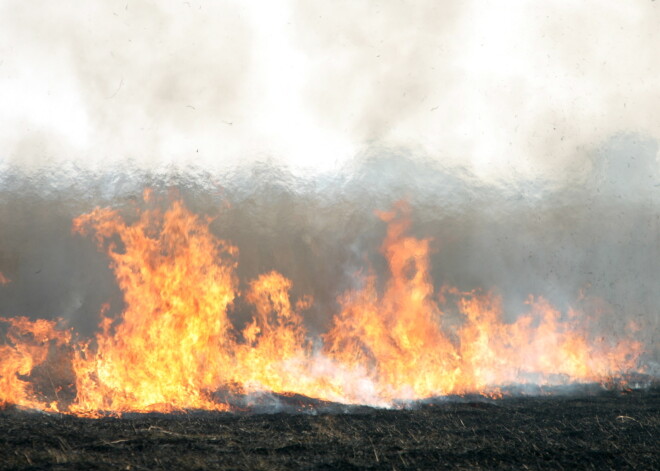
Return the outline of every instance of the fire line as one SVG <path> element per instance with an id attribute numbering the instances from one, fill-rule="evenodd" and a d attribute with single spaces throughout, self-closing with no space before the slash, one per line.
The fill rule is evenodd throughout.
<path id="1" fill-rule="evenodd" d="M 409 236 L 411 208 L 404 201 L 377 215 L 388 228 L 380 250 L 387 262 L 388 272 L 384 279 L 371 271 L 362 277 L 361 287 L 338 295 L 339 309 L 325 334 L 312 339 L 304 324 L 305 313 L 315 302 L 310 296 L 295 300 L 290 296 L 292 282 L 277 271 L 267 272 L 248 282 L 243 293 L 236 273 L 239 261 L 239 248 L 212 235 L 208 219 L 193 214 L 178 200 L 163 211 L 151 203 L 150 193 L 145 191 L 145 203 L 134 221 L 128 222 L 116 209 L 98 208 L 73 220 L 73 234 L 91 237 L 107 256 L 127 306 L 118 318 L 110 318 L 102 309 L 98 333 L 92 339 L 83 339 L 60 321 L 0 318 L 0 327 L 5 339 L 0 348 L 0 404 L 89 416 L 136 412 L 190 410 L 232 410 L 232 402 L 221 399 L 218 390 L 237 395 L 262 391 L 301 395 L 326 401 L 387 407 L 397 403 L 443 395 L 477 393 L 497 396 L 502 386 L 514 384 L 564 384 L 576 382 L 606 382 L 625 373 L 644 370 L 639 360 L 644 346 L 631 336 L 614 340 L 589 333 L 587 315 L 574 309 L 562 314 L 545 299 L 529 297 L 529 311 L 513 322 L 504 322 L 500 297 L 479 291 L 463 292 L 448 286 L 436 290 L 430 275 L 429 240 Z M 230 314 L 239 295 L 252 307 L 253 317 L 242 329 L 233 325 Z M 452 302 L 462 318 L 461 326 L 451 328 L 446 321 L 447 304 Z M 58 370 L 47 366 L 58 361 Z"/>

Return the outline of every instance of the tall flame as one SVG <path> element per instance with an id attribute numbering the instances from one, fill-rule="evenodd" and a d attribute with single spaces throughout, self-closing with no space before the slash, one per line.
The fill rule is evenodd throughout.
<path id="1" fill-rule="evenodd" d="M 298 394 L 333 401 L 387 406 L 398 400 L 411 400 L 446 394 L 495 393 L 498 386 L 529 382 L 544 384 L 608 380 L 611 376 L 638 369 L 643 345 L 631 339 L 614 342 L 590 336 L 585 314 L 571 309 L 565 316 L 543 299 L 529 299 L 530 311 L 510 324 L 503 321 L 501 299 L 489 293 L 463 292 L 447 286 L 436 292 L 430 276 L 429 240 L 409 236 L 410 209 L 406 203 L 396 204 L 392 211 L 378 214 L 389 227 L 381 251 L 388 263 L 389 277 L 380 281 L 373 272 L 362 278 L 362 287 L 339 296 L 340 309 L 326 334 L 312 339 L 304 326 L 304 313 L 313 303 L 311 297 L 291 300 L 291 281 L 274 271 L 250 281 L 242 295 L 236 275 L 238 248 L 216 238 L 209 230 L 209 220 L 192 214 L 177 200 L 165 212 L 156 208 L 139 210 L 130 224 L 117 210 L 99 208 L 74 220 L 73 232 L 93 236 L 99 248 L 106 252 L 127 306 L 117 320 L 102 312 L 99 332 L 93 339 L 73 341 L 71 331 L 58 329 L 54 321 L 0 318 L 7 327 L 5 344 L 0 347 L 0 405 L 14 404 L 47 410 L 63 410 L 76 415 L 120 414 L 131 411 L 167 411 L 187 409 L 229 410 L 231 406 L 221 401 L 222 393 L 245 394 L 261 391 Z M 51 350 L 65 347 L 74 353 L 68 354 L 75 377 L 75 400 L 40 400 L 30 381 L 35 367 L 47 361 Z M 233 325 L 229 316 L 238 295 L 254 308 L 253 319 L 242 328 Z M 453 299 L 462 323 L 455 325 L 447 319 L 448 298 Z"/>
<path id="2" fill-rule="evenodd" d="M 209 393 L 218 387 L 229 362 L 227 356 L 233 342 L 226 310 L 235 297 L 235 248 L 213 237 L 208 228 L 208 223 L 189 213 L 179 201 L 163 214 L 159 210 L 144 211 L 135 223 L 128 226 L 115 210 L 97 209 L 74 220 L 74 231 L 84 234 L 94 232 L 98 244 L 108 254 L 127 306 L 118 324 L 114 326 L 111 319 L 103 318 L 95 347 L 84 345 L 75 359 L 78 396 L 73 408 L 76 413 L 91 410 L 129 411 L 134 410 L 168 410 L 172 408 L 223 408 L 210 399 Z"/>

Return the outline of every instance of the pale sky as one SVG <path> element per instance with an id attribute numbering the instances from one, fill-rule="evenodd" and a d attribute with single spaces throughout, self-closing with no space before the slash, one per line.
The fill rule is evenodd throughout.
<path id="1" fill-rule="evenodd" d="M 441 161 L 447 166 L 465 166 L 486 180 L 511 176 L 561 178 L 611 136 L 631 132 L 652 139 L 660 138 L 660 2 L 636 0 L 560 1 L 299 1 L 155 1 L 133 0 L 44 1 L 0 0 L 0 165 L 17 164 L 29 170 L 67 163 L 97 169 L 128 165 L 146 168 L 199 166 L 214 171 L 259 160 L 281 162 L 293 168 L 312 172 L 336 170 L 369 148 L 394 148 Z"/>

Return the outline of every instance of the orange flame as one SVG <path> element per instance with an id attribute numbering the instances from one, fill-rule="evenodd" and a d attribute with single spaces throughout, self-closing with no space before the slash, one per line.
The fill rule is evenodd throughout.
<path id="1" fill-rule="evenodd" d="M 107 317 L 101 322 L 102 332 L 96 336 L 96 346 L 84 345 L 75 359 L 78 395 L 72 409 L 76 413 L 100 410 L 115 411 L 168 410 L 182 408 L 220 409 L 225 407 L 211 400 L 210 393 L 217 388 L 228 361 L 225 353 L 232 342 L 226 310 L 235 297 L 234 269 L 236 249 L 212 237 L 207 224 L 188 212 L 181 203 L 176 202 L 163 214 L 156 210 L 143 212 L 139 220 L 128 226 L 115 210 L 99 209 L 74 220 L 74 231 L 86 234 L 93 231 L 100 247 L 105 247 L 127 305 L 117 326 Z M 122 246 L 112 240 L 118 235 Z"/>
<path id="2" fill-rule="evenodd" d="M 57 411 L 56 404 L 44 402 L 38 398 L 32 387 L 32 383 L 28 380 L 31 373 L 35 367 L 45 362 L 48 356 L 51 344 L 60 345 L 67 344 L 71 339 L 70 331 L 56 330 L 56 322 L 43 319 L 32 321 L 24 317 L 0 318 L 0 325 L 7 327 L 6 338 L 8 342 L 4 345 L 0 345 L 0 409 L 12 403 L 23 407 Z"/>
<path id="3" fill-rule="evenodd" d="M 407 204 L 400 203 L 393 212 L 380 214 L 389 225 L 388 235 L 381 249 L 388 260 L 391 276 L 381 297 L 376 293 L 374 276 L 370 277 L 364 290 L 346 295 L 342 298 L 343 311 L 335 318 L 332 330 L 325 337 L 328 354 L 342 363 L 363 368 L 377 386 L 378 396 L 389 401 L 396 399 L 415 399 L 437 395 L 476 392 L 488 393 L 501 385 L 533 381 L 538 384 L 583 381 L 605 381 L 613 374 L 634 369 L 642 349 L 641 343 L 628 340 L 611 347 L 602 341 L 590 342 L 587 333 L 578 322 L 581 316 L 571 310 L 567 320 L 560 320 L 560 313 L 542 299 L 531 301 L 532 311 L 510 324 L 502 322 L 501 300 L 489 294 L 461 293 L 451 288 L 445 288 L 446 293 L 459 294 L 458 307 L 465 320 L 452 339 L 443 328 L 443 312 L 433 300 L 433 286 L 429 278 L 428 241 L 405 236 L 409 225 Z"/>
<path id="4" fill-rule="evenodd" d="M 261 391 L 299 394 L 325 400 L 386 406 L 398 400 L 413 400 L 438 395 L 471 393 L 500 394 L 497 387 L 517 383 L 552 384 L 579 381 L 608 381 L 611 376 L 637 369 L 643 346 L 631 339 L 614 343 L 590 337 L 582 312 L 570 311 L 564 316 L 543 299 L 529 299 L 530 311 L 512 323 L 503 322 L 500 298 L 478 292 L 462 293 L 448 286 L 436 293 L 430 275 L 429 240 L 408 236 L 410 207 L 403 202 L 379 216 L 389 227 L 381 251 L 388 262 L 390 277 L 383 283 L 373 273 L 363 278 L 363 287 L 339 296 L 340 312 L 333 318 L 329 331 L 318 339 L 311 338 L 305 329 L 303 312 L 314 303 L 308 296 L 293 302 L 289 294 L 293 283 L 277 272 L 267 273 L 250 282 L 243 298 L 255 309 L 253 319 L 241 330 L 232 325 L 229 314 L 239 293 L 236 275 L 238 248 L 212 236 L 208 221 L 189 212 L 179 201 L 166 210 L 150 209 L 139 211 L 130 225 L 115 209 L 97 209 L 74 220 L 73 232 L 93 236 L 99 248 L 107 253 L 127 307 L 117 320 L 102 314 L 99 333 L 91 340 L 74 342 L 71 362 L 75 377 L 75 398 L 67 404 L 64 400 L 48 403 L 38 398 L 29 381 L 35 367 L 47 361 L 51 349 L 71 344 L 71 334 L 46 320 L 0 319 L 8 327 L 5 345 L 0 346 L 0 403 L 93 416 L 111 413 L 196 409 L 229 410 L 217 393 L 246 394 Z M 447 297 L 455 298 L 460 325 L 454 326 L 447 315 Z M 145 201 L 153 201 L 153 194 L 146 192 Z"/>

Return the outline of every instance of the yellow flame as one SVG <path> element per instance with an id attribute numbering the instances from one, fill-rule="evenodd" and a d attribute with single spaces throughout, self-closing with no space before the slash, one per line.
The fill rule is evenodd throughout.
<path id="1" fill-rule="evenodd" d="M 37 398 L 36 394 L 27 378 L 35 367 L 45 362 L 48 356 L 51 344 L 64 345 L 71 340 L 70 331 L 56 330 L 56 322 L 43 319 L 32 321 L 25 317 L 18 317 L 14 318 L 0 318 L 0 323 L 7 328 L 6 337 L 7 343 L 0 346 L 0 408 L 13 404 L 25 407 L 47 410 L 57 410 L 49 404 Z"/>
<path id="2" fill-rule="evenodd" d="M 410 207 L 405 203 L 396 204 L 392 211 L 378 214 L 389 227 L 380 251 L 388 262 L 389 276 L 381 281 L 372 273 L 363 278 L 363 288 L 344 293 L 338 298 L 341 309 L 334 317 L 327 333 L 313 340 L 304 327 L 303 314 L 314 302 L 309 296 L 294 302 L 289 295 L 293 283 L 277 272 L 266 273 L 249 282 L 244 297 L 255 315 L 241 330 L 231 323 L 229 315 L 240 288 L 236 275 L 238 248 L 218 239 L 209 231 L 209 221 L 191 213 L 177 200 L 164 212 L 156 208 L 140 210 L 131 224 L 116 210 L 99 208 L 74 220 L 73 232 L 93 236 L 100 249 L 106 252 L 127 306 L 116 320 L 106 316 L 104 306 L 97 336 L 87 341 L 73 341 L 70 333 L 45 320 L 0 319 L 7 326 L 6 343 L 0 346 L 0 405 L 10 404 L 89 416 L 135 412 L 195 409 L 226 410 L 232 407 L 219 401 L 218 391 L 244 395 L 258 391 L 299 394 L 338 402 L 388 405 L 397 400 L 413 400 L 438 395 L 477 392 L 499 397 L 501 385 L 529 382 L 541 384 L 577 381 L 608 381 L 612 375 L 636 369 L 643 346 L 630 338 L 614 344 L 589 336 L 584 314 L 571 310 L 564 316 L 542 298 L 529 300 L 530 311 L 510 324 L 503 321 L 501 300 L 490 293 L 462 292 L 447 286 L 436 292 L 430 276 L 429 240 L 408 236 Z M 72 345 L 71 365 L 75 375 L 75 399 L 70 403 L 40 401 L 28 378 L 35 367 L 47 361 L 50 349 Z M 448 297 L 455 298 L 461 325 L 452 328 L 444 311 Z M 145 191 L 145 201 L 150 205 L 154 195 Z"/>

